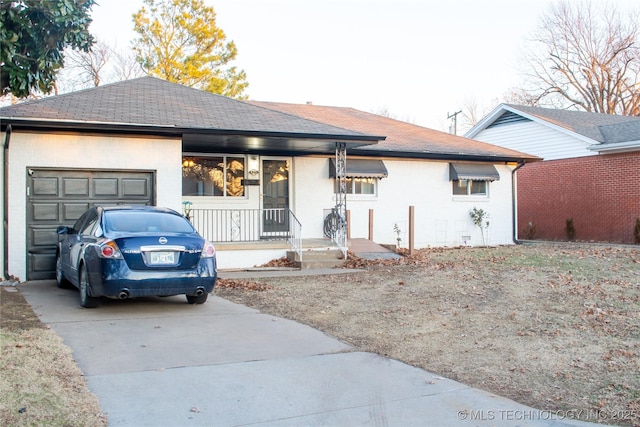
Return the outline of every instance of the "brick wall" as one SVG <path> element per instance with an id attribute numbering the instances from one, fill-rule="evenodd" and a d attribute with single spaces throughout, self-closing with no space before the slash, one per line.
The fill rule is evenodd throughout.
<path id="1" fill-rule="evenodd" d="M 528 238 L 529 222 L 535 226 L 535 233 L 532 239 L 549 240 L 567 240 L 566 220 L 572 218 L 575 228 L 575 239 L 579 241 L 634 243 L 634 230 L 636 219 L 640 217 L 640 152 L 633 152 L 529 163 L 517 171 L 518 193 L 518 238 L 523 239 Z"/>

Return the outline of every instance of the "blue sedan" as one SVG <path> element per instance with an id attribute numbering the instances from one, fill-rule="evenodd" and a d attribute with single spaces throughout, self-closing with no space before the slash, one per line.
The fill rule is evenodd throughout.
<path id="1" fill-rule="evenodd" d="M 68 287 L 70 284 L 79 289 L 81 306 L 88 308 L 98 307 L 100 297 L 123 299 L 144 296 L 167 296 L 184 294 L 189 304 L 201 304 L 206 302 L 209 293 L 213 290 L 217 277 L 216 253 L 213 245 L 198 234 L 189 221 L 177 212 L 166 208 L 143 206 L 115 206 L 111 207 L 94 207 L 85 212 L 72 227 L 58 226 L 59 240 L 56 253 L 56 280 L 58 287 Z"/>

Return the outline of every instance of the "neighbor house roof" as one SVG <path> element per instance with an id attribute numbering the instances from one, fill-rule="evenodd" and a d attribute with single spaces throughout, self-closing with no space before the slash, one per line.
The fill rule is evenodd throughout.
<path id="1" fill-rule="evenodd" d="M 194 149 L 211 142 L 226 146 L 246 144 L 259 149 L 255 141 L 244 140 L 238 136 L 271 138 L 269 146 L 273 149 L 279 145 L 286 149 L 292 150 L 296 148 L 291 140 L 298 140 L 298 146 L 317 147 L 317 140 L 327 140 L 327 147 L 334 147 L 336 140 L 368 144 L 376 142 L 384 137 L 367 134 L 259 107 L 245 102 L 151 77 L 143 77 L 0 108 L 0 121 L 3 129 L 10 124 L 13 128 L 85 130 L 119 132 L 135 132 L 182 136 L 186 144 L 192 144 Z"/>
<path id="2" fill-rule="evenodd" d="M 472 138 L 483 130 L 501 123 L 513 122 L 524 119 L 534 121 L 545 126 L 553 127 L 560 131 L 572 134 L 576 137 L 593 144 L 592 150 L 601 152 L 608 151 L 626 150 L 635 147 L 640 150 L 640 117 L 634 116 L 627 116 L 589 112 L 535 107 L 510 104 L 501 104 L 465 134 L 465 136 Z"/>
<path id="3" fill-rule="evenodd" d="M 269 102 L 247 101 L 252 104 L 302 117 L 323 123 L 360 132 L 385 135 L 386 139 L 375 145 L 354 148 L 349 154 L 354 155 L 358 154 L 383 157 L 409 157 L 418 158 L 496 161 L 527 161 L 540 160 L 538 157 L 512 150 L 408 123 L 347 107 L 320 106 L 311 104 L 296 104 Z"/>

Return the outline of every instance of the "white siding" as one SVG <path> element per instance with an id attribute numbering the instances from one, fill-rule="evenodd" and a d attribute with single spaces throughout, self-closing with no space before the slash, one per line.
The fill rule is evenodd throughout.
<path id="1" fill-rule="evenodd" d="M 154 185 L 157 205 L 164 206 L 180 211 L 181 207 L 181 141 L 177 139 L 127 138 L 66 134 L 28 134 L 14 131 L 11 136 L 9 154 L 9 181 L 10 191 L 8 240 L 11 250 L 9 254 L 9 274 L 24 279 L 26 275 L 26 167 L 72 168 L 116 170 L 121 169 L 156 171 L 156 181 Z"/>
<path id="2" fill-rule="evenodd" d="M 550 160 L 597 155 L 597 153 L 587 149 L 591 144 L 549 127 L 532 121 L 533 122 L 516 123 L 497 126 L 480 131 L 474 138 L 476 140 L 515 150 L 540 157 L 546 160 Z"/>

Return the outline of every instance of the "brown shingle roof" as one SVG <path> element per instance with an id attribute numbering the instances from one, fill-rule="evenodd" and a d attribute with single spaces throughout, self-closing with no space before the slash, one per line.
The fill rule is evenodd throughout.
<path id="1" fill-rule="evenodd" d="M 368 140 L 377 139 L 353 130 L 346 129 L 259 107 L 244 102 L 151 77 L 144 77 L 0 108 L 0 118 L 5 124 L 17 119 L 58 122 L 92 123 L 106 125 L 130 125 L 164 128 L 197 129 L 302 134 L 344 136 L 355 138 L 364 137 Z"/>
<path id="2" fill-rule="evenodd" d="M 247 101 L 252 104 L 275 110 L 292 114 L 312 120 L 368 134 L 385 135 L 386 139 L 375 145 L 354 148 L 352 154 L 359 153 L 382 156 L 437 158 L 462 158 L 469 159 L 480 158 L 484 160 L 493 158 L 506 161 L 527 160 L 539 160 L 537 157 L 508 149 L 408 123 L 346 107 L 339 107 L 321 106 L 306 104 L 293 104 L 269 102 Z"/>

